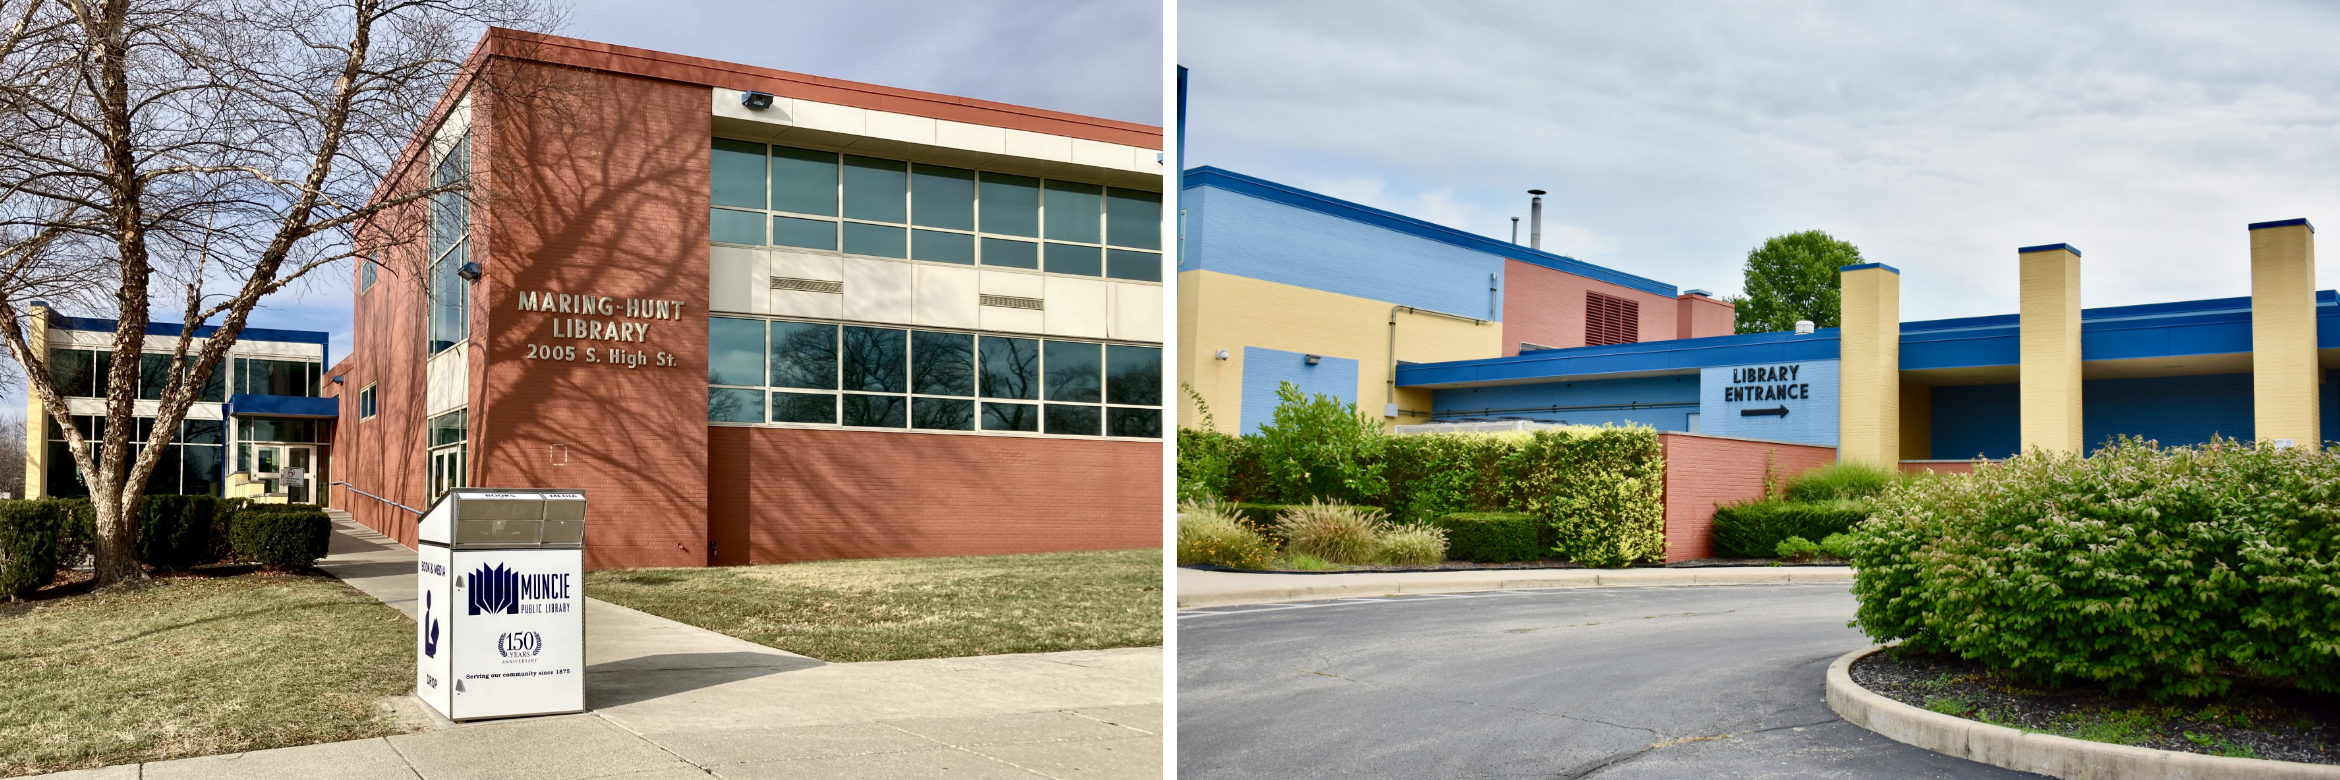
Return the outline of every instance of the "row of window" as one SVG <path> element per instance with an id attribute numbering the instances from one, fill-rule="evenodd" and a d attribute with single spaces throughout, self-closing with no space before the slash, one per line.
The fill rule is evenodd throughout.
<path id="1" fill-rule="evenodd" d="M 711 238 L 715 242 L 805 248 L 869 256 L 1031 269 L 1055 273 L 1149 281 L 1161 281 L 1160 197 L 1158 193 L 719 139 L 713 140 Z"/>
<path id="2" fill-rule="evenodd" d="M 224 424 L 218 420 L 184 420 L 179 435 L 172 438 L 149 477 L 145 492 L 150 495 L 220 495 L 224 477 Z M 53 418 L 46 418 L 47 447 L 46 484 L 50 495 L 65 498 L 88 497 L 88 488 L 68 449 L 63 432 Z M 71 423 L 96 448 L 105 431 L 105 417 L 74 415 Z M 133 434 L 133 448 L 144 448 L 152 439 L 153 418 L 136 418 L 137 427 Z"/>
<path id="3" fill-rule="evenodd" d="M 463 340 L 467 335 L 468 281 L 461 277 L 461 269 L 469 259 L 470 249 L 468 241 L 471 225 L 468 193 L 458 191 L 435 194 L 431 207 L 431 230 L 429 280 L 431 304 L 429 322 L 429 354 L 436 354 Z M 469 137 L 466 133 L 454 143 L 432 171 L 432 187 L 446 186 L 460 182 L 470 173 Z"/>
<path id="4" fill-rule="evenodd" d="M 228 366 L 215 370 L 199 389 L 198 401 L 222 403 L 231 383 L 236 394 L 318 397 L 321 390 L 321 363 L 313 361 L 231 358 Z M 105 397 L 110 387 L 112 351 L 55 348 L 49 351 L 50 377 L 61 395 L 68 397 Z M 138 398 L 158 401 L 167 382 L 172 356 L 166 353 L 143 353 L 140 361 Z"/>
<path id="5" fill-rule="evenodd" d="M 1161 437 L 1161 349 L 1156 347 L 781 320 L 715 317 L 710 324 L 709 419 L 714 422 L 827 424 L 854 427 L 1009 432 L 1152 438 Z"/>

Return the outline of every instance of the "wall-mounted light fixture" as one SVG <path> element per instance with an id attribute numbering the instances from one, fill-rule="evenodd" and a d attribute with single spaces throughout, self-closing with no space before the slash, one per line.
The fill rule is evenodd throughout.
<path id="1" fill-rule="evenodd" d="M 764 110 L 769 108 L 773 105 L 775 98 L 772 94 L 755 91 L 747 91 L 742 94 L 741 101 L 744 106 L 751 110 Z"/>
<path id="2" fill-rule="evenodd" d="M 1322 361 L 1322 356 L 1313 354 L 1309 354 L 1305 356 L 1305 363 L 1308 365 L 1317 365 Z"/>
<path id="3" fill-rule="evenodd" d="M 483 268 L 478 262 L 466 262 L 457 268 L 457 275 L 466 281 L 477 282 L 483 273 Z"/>
<path id="4" fill-rule="evenodd" d="M 1216 351 L 1214 357 L 1218 360 L 1224 361 L 1230 359 L 1230 353 L 1226 350 L 1222 349 Z"/>
<path id="5" fill-rule="evenodd" d="M 335 384 L 346 384 L 345 376 L 337 375 L 332 377 L 330 381 Z"/>

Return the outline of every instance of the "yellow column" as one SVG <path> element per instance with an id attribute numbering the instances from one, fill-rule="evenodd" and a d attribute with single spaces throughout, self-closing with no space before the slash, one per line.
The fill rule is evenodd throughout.
<path id="1" fill-rule="evenodd" d="M 2321 442 L 2315 310 L 2313 228 L 2305 218 L 2250 224 L 2255 435 L 2258 440 L 2315 449 Z"/>
<path id="2" fill-rule="evenodd" d="M 1881 264 L 1873 263 L 1840 268 L 1842 325 L 1840 331 L 1840 410 L 1839 461 L 1862 462 L 1895 470 L 1900 456 L 1898 269 Z"/>
<path id="3" fill-rule="evenodd" d="M 2021 447 L 2026 451 L 2036 447 L 2050 452 L 2083 453 L 2082 342 L 2080 276 L 2081 252 L 2066 243 L 2020 248 L 2020 346 L 2019 359 Z"/>
<path id="4" fill-rule="evenodd" d="M 24 498 L 43 498 L 47 496 L 45 483 L 47 444 L 46 438 L 47 416 L 45 407 L 37 393 L 31 392 L 28 381 L 27 392 L 27 414 L 25 418 L 26 452 Z M 47 360 L 47 328 L 50 310 L 47 306 L 36 303 L 30 307 L 29 327 L 26 332 L 26 346 L 42 360 Z"/>

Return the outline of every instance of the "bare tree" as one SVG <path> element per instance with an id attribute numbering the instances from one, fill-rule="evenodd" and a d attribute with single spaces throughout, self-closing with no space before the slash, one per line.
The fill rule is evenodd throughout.
<path id="1" fill-rule="evenodd" d="M 134 555 L 131 517 L 164 447 L 131 445 L 149 310 L 176 311 L 188 330 L 215 323 L 218 330 L 190 354 L 191 338 L 176 339 L 152 431 L 174 431 L 263 298 L 317 270 L 423 231 L 381 228 L 448 192 L 475 199 L 467 177 L 448 182 L 414 172 L 432 162 L 408 143 L 446 115 L 450 88 L 487 89 L 471 45 L 486 25 L 542 30 L 558 25 L 560 10 L 533 0 L 0 0 L 0 170 L 0 336 L 24 370 L 26 384 L 58 423 L 90 488 L 98 526 L 95 565 L 99 585 L 143 576 Z M 101 440 L 92 442 L 75 428 L 46 364 L 45 345 L 28 343 L 22 317 L 33 298 L 72 302 L 117 315 Z"/>

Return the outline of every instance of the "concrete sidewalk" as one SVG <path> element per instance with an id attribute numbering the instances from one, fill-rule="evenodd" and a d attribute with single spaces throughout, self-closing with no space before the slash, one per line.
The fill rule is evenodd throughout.
<path id="1" fill-rule="evenodd" d="M 1212 571 L 1181 568 L 1176 571 L 1178 604 L 1181 608 L 1379 596 L 1408 593 L 1439 593 L 1502 590 L 1636 586 L 1853 583 L 1850 567 L 1798 566 L 1752 566 L 1684 569 L 1649 568 L 1612 570 L 1598 569 L 1519 569 L 1437 572 L 1368 572 L 1325 574 L 1271 574 Z"/>
<path id="2" fill-rule="evenodd" d="M 980 778 L 1158 778 L 1162 776 L 1163 664 L 1159 647 L 888 662 L 830 664 L 588 598 L 587 714 L 459 724 L 391 737 L 69 772 L 48 777 L 162 780 L 172 778 L 335 780 L 558 778 L 850 778 L 946 776 Z M 337 513 L 337 534 L 323 567 L 365 592 L 413 614 L 415 554 Z"/>

